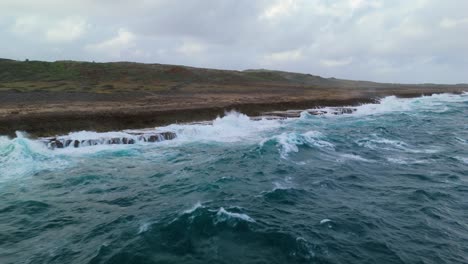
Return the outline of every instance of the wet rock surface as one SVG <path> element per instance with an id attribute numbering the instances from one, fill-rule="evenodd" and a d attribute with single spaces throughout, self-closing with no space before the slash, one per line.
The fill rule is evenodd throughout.
<path id="1" fill-rule="evenodd" d="M 53 149 L 57 149 L 66 148 L 70 147 L 75 148 L 91 146 L 100 145 L 104 145 L 135 144 L 139 142 L 159 142 L 176 138 L 176 134 L 172 132 L 156 132 L 148 133 L 147 131 L 141 132 L 133 131 L 127 135 L 129 136 L 117 137 L 105 137 L 89 139 L 75 139 L 65 136 L 53 137 L 45 138 L 41 138 L 40 141 L 47 145 L 48 148 Z"/>
<path id="2" fill-rule="evenodd" d="M 100 145 L 117 145 L 121 144 L 125 145 L 130 144 L 135 144 L 139 142 L 147 142 L 152 143 L 175 139 L 177 137 L 176 133 L 168 131 L 162 132 L 155 132 L 154 129 L 144 129 L 140 130 L 128 130 L 122 131 L 129 135 L 128 136 L 114 137 L 104 137 L 88 139 L 76 139 L 65 136 L 42 138 L 39 140 L 48 146 L 49 149 L 58 149 L 71 147 L 76 148 Z M 289 118 L 299 118 L 302 112 L 306 112 L 312 115 L 324 115 L 329 114 L 333 115 L 352 114 L 358 109 L 350 107 L 328 107 L 328 108 L 301 110 L 292 110 L 268 112 L 264 113 L 260 116 L 251 117 L 251 120 L 257 121 L 262 119 L 273 120 L 283 120 Z M 207 125 L 211 125 L 213 121 L 204 121 L 200 122 L 194 122 L 189 124 Z"/>
<path id="3" fill-rule="evenodd" d="M 299 110 L 277 111 L 263 113 L 263 116 L 268 119 L 276 119 L 293 118 L 299 118 L 302 112 L 306 112 L 312 115 L 325 115 L 327 114 L 336 115 L 350 114 L 355 113 L 357 109 L 352 107 L 328 107 L 326 108 L 317 109 Z"/>

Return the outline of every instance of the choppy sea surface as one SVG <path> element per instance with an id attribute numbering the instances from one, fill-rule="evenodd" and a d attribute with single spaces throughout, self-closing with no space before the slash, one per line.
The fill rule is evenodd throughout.
<path id="1" fill-rule="evenodd" d="M 386 97 L 378 104 L 361 105 L 354 114 L 314 116 L 304 113 L 297 119 L 251 121 L 246 115 L 233 112 L 215 120 L 212 125 L 172 125 L 162 129 L 177 132 L 177 139 L 158 143 L 140 143 L 133 145 L 111 145 L 51 150 L 22 134 L 15 138 L 0 137 L 0 263 L 312 263 L 468 263 L 468 93 L 459 95 L 443 94 L 410 99 Z M 84 137 L 89 132 L 77 132 Z"/>

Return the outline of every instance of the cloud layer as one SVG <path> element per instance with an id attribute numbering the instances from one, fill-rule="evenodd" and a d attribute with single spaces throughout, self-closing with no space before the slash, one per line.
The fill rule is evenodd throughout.
<path id="1" fill-rule="evenodd" d="M 178 64 L 227 69 L 265 68 L 316 74 L 323 76 L 391 82 L 424 82 L 455 83 L 468 82 L 468 13 L 468 1 L 462 0 L 396 0 L 392 1 L 376 0 L 235 0 L 188 0 L 180 1 L 158 0 L 88 0 L 72 1 L 50 0 L 36 1 L 28 0 L 2 0 L 0 4 L 0 35 L 0 57 L 17 59 L 60 60 L 64 59 L 106 61 L 130 61 Z"/>

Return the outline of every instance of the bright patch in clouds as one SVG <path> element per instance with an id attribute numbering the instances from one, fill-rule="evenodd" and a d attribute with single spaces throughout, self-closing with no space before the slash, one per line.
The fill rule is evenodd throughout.
<path id="1" fill-rule="evenodd" d="M 37 16 L 22 16 L 17 18 L 15 22 L 9 30 L 15 34 L 20 36 L 39 39 L 39 40 L 44 39 L 50 42 L 67 42 L 76 40 L 83 36 L 86 32 L 88 25 L 85 19 L 80 17 L 68 17 L 61 19 L 53 19 Z"/>
<path id="2" fill-rule="evenodd" d="M 83 18 L 77 17 L 71 17 L 63 20 L 59 21 L 54 25 L 46 31 L 46 36 L 47 40 L 54 42 L 66 42 L 73 41 L 81 37 L 85 33 L 88 26 L 86 22 Z"/>
<path id="3" fill-rule="evenodd" d="M 297 0 L 277 0 L 274 4 L 270 6 L 260 15 L 260 19 L 274 19 L 281 16 L 289 14 L 297 8 Z"/>
<path id="4" fill-rule="evenodd" d="M 10 29 L 13 33 L 18 34 L 26 34 L 31 33 L 39 29 L 38 26 L 40 22 L 40 18 L 36 16 L 20 16 L 22 17 L 18 17 Z"/>
<path id="5" fill-rule="evenodd" d="M 343 59 L 326 59 L 320 60 L 321 65 L 325 66 L 326 67 L 339 67 L 346 66 L 352 63 L 353 59 L 351 58 L 345 58 Z"/>
<path id="6" fill-rule="evenodd" d="M 196 41 L 192 40 L 185 40 L 182 45 L 177 48 L 177 52 L 181 53 L 187 56 L 191 56 L 196 55 L 203 52 L 205 48 L 202 44 Z"/>
<path id="7" fill-rule="evenodd" d="M 303 58 L 303 54 L 302 49 L 293 49 L 295 50 L 291 50 L 285 51 L 272 53 L 265 56 L 265 59 L 267 63 L 281 62 L 286 62 L 297 61 Z"/>
<path id="8" fill-rule="evenodd" d="M 451 29 L 462 25 L 468 25 L 468 18 L 456 19 L 449 18 L 445 18 L 440 22 L 440 26 L 443 28 Z"/>
<path id="9" fill-rule="evenodd" d="M 382 6 L 383 5 L 381 1 L 365 0 L 349 0 L 349 4 L 352 9 L 356 9 L 368 7 L 378 8 Z"/>
<path id="10" fill-rule="evenodd" d="M 97 53 L 106 54 L 109 56 L 116 58 L 120 58 L 124 52 L 129 51 L 129 49 L 135 46 L 135 35 L 131 32 L 123 28 L 119 28 L 117 36 L 99 43 L 88 45 L 85 48 L 86 50 Z M 133 53 L 136 51 L 132 51 Z"/>

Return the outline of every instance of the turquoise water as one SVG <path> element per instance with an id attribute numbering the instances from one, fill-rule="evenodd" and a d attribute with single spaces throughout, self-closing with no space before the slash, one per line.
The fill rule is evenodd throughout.
<path id="1" fill-rule="evenodd" d="M 298 119 L 252 121 L 240 113 L 231 113 L 214 121 L 213 125 L 171 125 L 163 129 L 178 133 L 178 139 L 166 142 L 118 146 L 113 145 L 50 150 L 21 134 L 15 139 L 0 137 L 0 263 L 468 263 L 468 94 L 459 95 L 444 94 L 411 99 L 383 98 L 380 104 L 361 105 L 355 114 L 336 116 L 312 116 L 305 113 Z M 78 132 L 75 136 L 85 137 L 89 132 Z"/>

